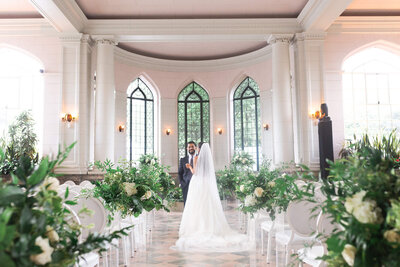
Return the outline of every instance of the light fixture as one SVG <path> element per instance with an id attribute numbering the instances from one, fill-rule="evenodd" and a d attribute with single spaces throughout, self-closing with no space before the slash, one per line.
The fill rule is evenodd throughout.
<path id="1" fill-rule="evenodd" d="M 69 114 L 71 113 L 65 113 L 67 114 L 63 114 L 62 119 L 63 122 L 65 122 L 69 123 L 76 120 L 77 118 L 77 116 L 75 115 Z"/>
<path id="2" fill-rule="evenodd" d="M 313 113 L 309 116 L 313 119 L 317 119 L 315 120 L 321 119 L 325 117 L 325 113 L 323 113 L 319 110 L 317 110 L 316 112 L 315 110 L 315 113 Z"/>
<path id="3" fill-rule="evenodd" d="M 264 130 L 268 131 L 269 129 L 269 124 L 265 124 L 267 123 L 263 124 L 263 126 Z"/>
<path id="4" fill-rule="evenodd" d="M 170 135 L 171 133 L 171 129 L 169 128 L 168 127 L 165 131 L 166 136 L 167 135 Z"/>
<path id="5" fill-rule="evenodd" d="M 219 135 L 222 135 L 223 131 L 222 128 L 217 128 L 217 131 Z"/>
<path id="6" fill-rule="evenodd" d="M 124 132 L 125 130 L 125 125 L 121 124 L 118 126 L 119 133 L 120 132 Z"/>

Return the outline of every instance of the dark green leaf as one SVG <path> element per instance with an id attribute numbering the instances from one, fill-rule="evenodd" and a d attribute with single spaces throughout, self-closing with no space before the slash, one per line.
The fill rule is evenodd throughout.
<path id="1" fill-rule="evenodd" d="M 29 177 L 27 182 L 29 186 L 30 185 L 33 186 L 41 182 L 46 177 L 48 170 L 48 163 L 49 163 L 47 158 L 44 158 L 40 163 L 39 168 Z"/>
<path id="2" fill-rule="evenodd" d="M 16 202 L 22 201 L 24 198 L 24 193 L 21 188 L 16 186 L 8 185 L 8 186 L 1 188 L 0 189 L 0 204 L 1 206 L 5 206 L 11 203 Z"/>

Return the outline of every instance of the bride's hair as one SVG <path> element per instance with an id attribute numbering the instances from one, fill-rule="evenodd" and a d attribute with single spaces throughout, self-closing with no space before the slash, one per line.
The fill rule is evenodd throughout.
<path id="1" fill-rule="evenodd" d="M 198 148 L 201 149 L 201 148 L 204 143 L 205 142 L 199 142 L 198 144 Z"/>

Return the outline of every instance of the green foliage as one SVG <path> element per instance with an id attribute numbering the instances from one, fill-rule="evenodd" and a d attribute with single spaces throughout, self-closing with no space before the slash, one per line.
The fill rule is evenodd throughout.
<path id="1" fill-rule="evenodd" d="M 352 152 L 347 158 L 330 163 L 330 176 L 328 180 L 324 181 L 321 189 L 327 199 L 321 204 L 322 211 L 329 214 L 333 222 L 338 225 L 338 229 L 327 240 L 328 249 L 329 253 L 322 258 L 331 266 L 348 266 L 349 262 L 342 256 L 346 254 L 345 245 L 355 247 L 354 266 L 400 266 L 400 208 L 399 204 L 400 188 L 400 178 L 395 169 L 396 165 L 393 157 L 396 150 L 396 140 L 393 136 L 382 140 L 374 139 L 374 142 L 370 142 L 366 134 L 363 139 L 351 146 Z"/>
<path id="2" fill-rule="evenodd" d="M 238 186 L 236 188 L 236 196 L 241 202 L 240 208 L 243 212 L 252 214 L 262 209 L 267 211 L 273 220 L 276 212 L 280 213 L 286 211 L 288 205 L 291 201 L 305 197 L 310 195 L 309 191 L 309 187 L 305 188 L 301 188 L 294 182 L 298 179 L 298 174 L 288 175 L 282 172 L 283 169 L 271 169 L 270 162 L 265 160 L 261 166 L 258 173 L 249 172 L 239 180 Z"/>
<path id="3" fill-rule="evenodd" d="M 30 158 L 23 155 L 13 177 L 13 182 L 0 182 L 0 261 L 2 266 L 36 266 L 40 265 L 51 266 L 73 266 L 83 254 L 96 250 L 100 252 L 105 251 L 106 246 L 114 239 L 126 234 L 125 229 L 114 232 L 109 235 L 90 234 L 85 241 L 80 243 L 81 227 L 74 222 L 72 215 L 66 207 L 62 198 L 57 195 L 56 189 L 58 182 L 56 178 L 51 178 L 54 168 L 63 162 L 74 145 L 74 143 L 63 152 L 59 152 L 55 160 L 51 160 L 47 157 L 43 158 L 38 166 L 34 166 Z M 37 257 L 44 254 L 50 255 L 48 260 L 40 262 Z M 40 245 L 40 241 L 44 242 L 47 246 Z M 72 206 L 76 202 L 68 201 Z"/>
<path id="4" fill-rule="evenodd" d="M 131 162 L 120 161 L 118 165 L 113 164 L 110 160 L 103 163 L 97 161 L 95 164 L 99 169 L 106 172 L 103 181 L 96 182 L 96 186 L 93 190 L 93 195 L 104 200 L 105 206 L 111 213 L 120 212 L 123 218 L 129 215 L 139 216 L 144 210 L 149 211 L 156 209 L 164 209 L 169 211 L 165 203 L 173 201 L 177 190 L 174 181 L 167 171 L 167 168 L 159 163 L 158 159 L 153 155 L 143 155 L 139 160 L 139 167 L 132 166 Z"/>
<path id="5" fill-rule="evenodd" d="M 38 163 L 38 155 L 36 151 L 37 137 L 36 133 L 34 131 L 34 120 L 30 112 L 31 111 L 24 111 L 18 115 L 14 123 L 9 126 L 8 133 L 8 138 L 3 138 L 0 142 L 0 148 L 4 151 L 3 156 L 0 161 L 0 173 L 4 174 L 8 174 L 15 171 L 22 160 L 26 161 L 27 157 L 33 163 Z"/>

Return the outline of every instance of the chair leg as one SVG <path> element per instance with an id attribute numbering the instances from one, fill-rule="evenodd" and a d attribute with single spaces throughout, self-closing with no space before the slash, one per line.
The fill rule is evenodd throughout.
<path id="1" fill-rule="evenodd" d="M 123 242 L 123 253 L 124 265 L 127 266 L 128 266 L 128 253 L 127 244 L 128 240 L 126 236 L 124 236 L 122 240 Z"/>
<path id="2" fill-rule="evenodd" d="M 289 262 L 290 255 L 291 251 L 290 253 L 290 247 L 291 246 L 287 245 L 285 247 L 285 266 L 287 266 Z"/>
<path id="3" fill-rule="evenodd" d="M 135 234 L 133 230 L 130 234 L 131 238 L 131 257 L 134 257 L 135 249 Z"/>
<path id="4" fill-rule="evenodd" d="M 263 229 L 260 229 L 261 237 L 261 254 L 264 255 L 264 233 Z"/>
<path id="5" fill-rule="evenodd" d="M 267 263 L 271 263 L 270 262 L 271 259 L 270 259 L 272 251 L 272 231 L 270 231 L 269 233 L 268 231 L 267 247 L 267 258 L 266 256 Z"/>

